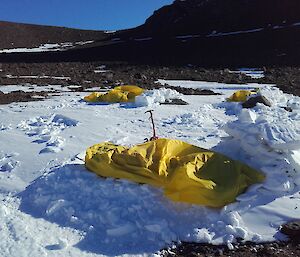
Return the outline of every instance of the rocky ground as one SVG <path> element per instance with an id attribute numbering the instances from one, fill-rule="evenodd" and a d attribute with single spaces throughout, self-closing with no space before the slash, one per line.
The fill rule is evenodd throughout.
<path id="1" fill-rule="evenodd" d="M 254 79 L 243 74 L 232 73 L 229 69 L 206 69 L 192 66 L 180 67 L 171 67 L 143 65 L 136 65 L 119 62 L 89 62 L 85 63 L 67 62 L 65 63 L 6 63 L 0 64 L 0 85 L 21 85 L 32 84 L 41 86 L 48 85 L 62 85 L 63 87 L 74 86 L 71 91 L 84 91 L 90 88 L 98 87 L 101 88 L 110 88 L 115 86 L 124 84 L 135 85 L 148 89 L 161 87 L 162 85 L 155 83 L 158 79 L 169 79 L 196 80 L 229 83 L 268 83 L 275 84 L 285 92 L 300 95 L 300 68 L 296 67 L 270 68 L 262 67 L 265 73 L 265 78 Z M 14 101 L 27 101 L 32 99 L 36 100 L 36 97 L 31 98 L 32 95 L 37 95 L 37 93 L 27 93 L 17 92 L 9 95 L 3 94 L 0 95 L 0 103 L 8 103 Z M 186 94 L 214 94 L 210 91 L 176 88 L 180 92 Z M 48 93 L 43 92 L 38 94 L 44 96 Z"/>
<path id="2" fill-rule="evenodd" d="M 225 246 L 215 246 L 199 244 L 191 243 L 184 243 L 180 246 L 173 249 L 163 250 L 163 256 L 166 257 L 176 256 L 181 257 L 196 257 L 220 256 L 251 257 L 257 257 L 255 256 L 264 257 L 281 257 L 300 256 L 300 246 L 299 241 L 291 241 L 287 243 L 281 242 L 277 242 L 265 244 L 253 244 L 251 243 L 247 244 L 237 245 L 234 250 L 230 250 Z"/>

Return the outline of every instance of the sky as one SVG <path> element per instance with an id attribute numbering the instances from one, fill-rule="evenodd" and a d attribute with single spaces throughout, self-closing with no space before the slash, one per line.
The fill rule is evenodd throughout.
<path id="1" fill-rule="evenodd" d="M 174 0 L 1 0 L 0 16 L 0 20 L 25 23 L 36 24 L 60 26 L 75 28 L 101 30 L 114 30 L 130 28 L 143 24 L 148 17 L 156 10 L 165 5 L 171 4 Z"/>

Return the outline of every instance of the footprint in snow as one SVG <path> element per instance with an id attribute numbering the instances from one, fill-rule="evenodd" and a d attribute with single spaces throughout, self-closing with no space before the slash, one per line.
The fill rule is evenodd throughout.
<path id="1" fill-rule="evenodd" d="M 12 129 L 12 128 L 11 124 L 7 125 L 5 125 L 1 124 L 0 127 L 0 131 L 4 131 Z"/>
<path id="2" fill-rule="evenodd" d="M 17 156 L 18 154 L 15 153 L 11 154 L 1 154 L 0 152 L 0 172 L 7 173 L 7 172 L 11 172 L 18 166 L 19 162 L 20 161 L 15 160 L 13 157 Z"/>
<path id="3" fill-rule="evenodd" d="M 61 250 L 67 247 L 68 245 L 66 241 L 61 239 L 58 239 L 58 243 L 57 244 L 49 245 L 45 247 L 48 250 L 52 250 L 50 251 L 57 250 Z"/>
<path id="4" fill-rule="evenodd" d="M 56 153 L 62 151 L 65 143 L 65 139 L 59 135 L 62 131 L 70 127 L 77 126 L 78 122 L 75 120 L 62 115 L 56 114 L 46 116 L 42 116 L 23 121 L 19 124 L 18 128 L 24 131 L 30 137 L 34 137 L 33 143 L 41 144 L 45 145 L 39 154 L 48 153 Z"/>

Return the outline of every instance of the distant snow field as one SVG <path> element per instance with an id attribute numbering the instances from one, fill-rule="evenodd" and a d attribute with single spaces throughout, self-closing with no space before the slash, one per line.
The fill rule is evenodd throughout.
<path id="1" fill-rule="evenodd" d="M 299 218 L 300 200 L 300 98 L 285 94 L 272 85 L 251 84 L 241 85 L 188 81 L 176 81 L 158 80 L 162 84 L 194 88 L 210 89 L 224 94 L 213 96 L 186 96 L 169 89 L 148 91 L 138 99 L 136 104 L 88 104 L 81 100 L 87 93 L 63 92 L 59 95 L 43 101 L 2 105 L 0 111 L 0 225 L 0 256 L 64 256 L 68 257 L 113 256 L 140 256 L 159 255 L 158 250 L 181 241 L 226 244 L 231 250 L 238 238 L 247 241 L 262 242 L 286 239 L 278 230 L 280 225 L 290 220 Z M 144 142 L 145 137 L 151 137 L 151 124 L 145 112 L 150 108 L 154 110 L 154 117 L 159 137 L 179 139 L 195 145 L 220 152 L 262 171 L 267 175 L 264 183 L 254 185 L 238 197 L 236 202 L 219 209 L 172 202 L 164 197 L 160 189 L 127 181 L 101 178 L 86 170 L 84 166 L 85 149 L 96 143 L 107 141 L 128 146 Z M 237 89 L 249 89 L 260 88 L 261 93 L 271 101 L 272 108 L 259 104 L 254 109 L 242 109 L 238 103 L 229 103 L 224 100 Z M 185 106 L 163 105 L 157 104 L 165 99 L 179 97 L 190 104 Z M 0 86 L 0 91 L 9 92 L 12 88 Z M 293 108 L 291 113 L 281 107 Z"/>
<path id="2" fill-rule="evenodd" d="M 35 75 L 37 76 L 31 75 L 26 75 L 16 76 L 8 74 L 8 75 L 4 76 L 11 79 L 18 78 L 23 78 L 27 79 L 25 78 L 32 79 L 48 79 L 65 80 L 71 80 L 71 78 L 70 77 L 58 76 L 51 76 L 41 75 L 43 76 Z"/>
<path id="3" fill-rule="evenodd" d="M 184 80 L 186 81 L 178 80 L 170 80 L 158 79 L 160 80 L 156 81 L 162 85 L 166 85 L 176 87 L 190 88 L 197 89 L 203 89 L 212 90 L 215 92 L 224 94 L 228 95 L 232 94 L 233 89 L 234 90 L 250 90 L 258 88 L 263 88 L 267 86 L 273 86 L 275 85 L 260 84 L 256 83 L 244 84 L 227 84 L 214 82 L 196 81 L 190 81 Z"/>
<path id="4" fill-rule="evenodd" d="M 47 44 L 43 44 L 38 47 L 32 48 L 18 48 L 6 49 L 2 49 L 0 50 L 0 54 L 3 53 L 13 53 L 32 52 L 40 52 L 59 51 L 63 51 L 74 47 L 79 45 L 83 45 L 92 43 L 95 41 L 81 41 L 79 42 L 67 42 L 63 43 Z"/>
<path id="5" fill-rule="evenodd" d="M 241 69 L 234 71 L 228 71 L 231 73 L 243 74 L 252 78 L 256 79 L 263 78 L 265 77 L 264 72 L 263 70 L 251 69 L 245 68 L 241 68 Z"/>

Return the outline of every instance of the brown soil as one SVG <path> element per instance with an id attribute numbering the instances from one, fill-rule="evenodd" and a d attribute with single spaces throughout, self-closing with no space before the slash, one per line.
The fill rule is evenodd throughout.
<path id="1" fill-rule="evenodd" d="M 1 37 L 0 44 L 0 49 L 21 48 L 32 48 L 40 46 L 42 44 L 53 43 L 76 42 L 81 41 L 98 40 L 108 36 L 102 31 L 95 31 L 72 29 L 63 27 L 45 26 L 8 22 L 0 21 L 0 33 Z"/>
<path id="2" fill-rule="evenodd" d="M 8 104 L 14 102 L 22 102 L 35 101 L 43 99 L 47 96 L 47 94 L 46 92 L 42 92 L 36 93 L 37 92 L 32 93 L 20 91 L 15 91 L 10 93 L 6 93 L 6 94 L 0 91 L 0 104 Z M 1 91 L 1 87 L 0 89 Z"/>

